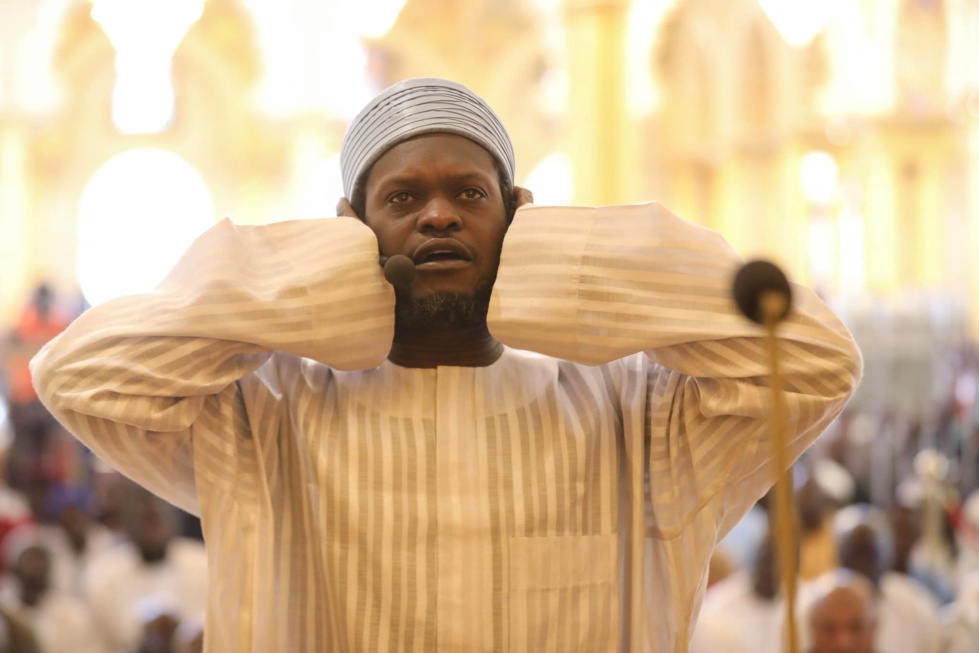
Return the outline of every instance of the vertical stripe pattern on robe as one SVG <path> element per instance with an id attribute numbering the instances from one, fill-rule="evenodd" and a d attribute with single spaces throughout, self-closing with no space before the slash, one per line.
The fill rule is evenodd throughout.
<path id="1" fill-rule="evenodd" d="M 377 242 L 368 228 L 352 219 L 289 222 L 243 228 L 224 221 L 199 238 L 156 293 L 112 301 L 85 314 L 36 358 L 32 367 L 41 398 L 66 426 L 105 460 L 156 493 L 202 517 L 210 564 L 205 646 L 208 653 L 363 653 L 684 652 L 703 593 L 711 548 L 775 480 L 768 438 L 764 348 L 756 328 L 736 315 L 727 287 L 739 260 L 721 238 L 652 204 L 588 209 L 532 207 L 520 209 L 507 236 L 488 320 L 493 334 L 507 346 L 501 359 L 484 368 L 405 369 L 385 361 L 393 333 L 393 294 L 377 264 Z M 798 456 L 843 407 L 860 375 L 860 358 L 846 329 L 811 292 L 797 288 L 798 304 L 782 332 L 792 456 Z"/>

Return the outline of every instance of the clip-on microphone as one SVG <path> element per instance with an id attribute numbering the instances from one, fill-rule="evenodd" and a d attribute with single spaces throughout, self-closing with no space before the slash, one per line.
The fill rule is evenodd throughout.
<path id="1" fill-rule="evenodd" d="M 388 258 L 382 262 L 384 276 L 387 281 L 397 288 L 405 288 L 411 284 L 417 273 L 416 267 L 413 261 L 409 257 L 398 254 Z"/>

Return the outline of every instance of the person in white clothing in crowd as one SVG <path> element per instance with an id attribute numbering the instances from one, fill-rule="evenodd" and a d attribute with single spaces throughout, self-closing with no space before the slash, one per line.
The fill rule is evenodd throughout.
<path id="1" fill-rule="evenodd" d="M 183 617 L 203 613 L 206 601 L 207 562 L 204 547 L 199 541 L 175 537 L 176 516 L 174 508 L 135 485 L 127 494 L 128 499 L 124 507 L 123 521 L 130 539 L 107 552 L 91 565 L 86 582 L 95 620 L 113 651 L 135 651 L 144 637 L 144 631 L 155 626 L 154 621 L 163 614 L 177 621 Z"/>
<path id="2" fill-rule="evenodd" d="M 689 653 L 783 653 L 787 635 L 785 602 L 780 583 L 778 560 L 771 533 L 766 533 L 756 551 L 749 570 L 740 570 L 718 583 L 708 591 L 690 645 Z"/>
<path id="3" fill-rule="evenodd" d="M 804 650 L 808 653 L 878 653 L 880 649 L 876 645 L 880 628 L 878 620 L 876 591 L 865 577 L 849 570 L 838 569 L 825 574 L 808 584 L 799 607 L 805 627 L 804 631 L 810 633 L 811 641 Z"/>
<path id="4" fill-rule="evenodd" d="M 18 555 L 11 569 L 12 582 L 5 584 L 0 600 L 7 611 L 19 618 L 31 628 L 37 640 L 41 653 L 108 653 L 108 649 L 93 620 L 92 614 L 87 605 L 52 584 L 52 556 L 44 546 L 33 545 L 25 547 Z"/>
<path id="5" fill-rule="evenodd" d="M 979 570 L 964 577 L 956 600 L 942 609 L 942 640 L 941 653 L 974 653 L 979 647 Z"/>
<path id="6" fill-rule="evenodd" d="M 9 567 L 25 547 L 36 544 L 42 546 L 51 553 L 51 586 L 82 601 L 87 601 L 85 579 L 89 565 L 118 543 L 120 539 L 94 520 L 95 502 L 90 490 L 81 486 L 58 485 L 51 488 L 47 493 L 43 502 L 44 518 L 41 523 L 25 523 L 12 530 L 4 541 L 5 559 Z"/>
<path id="7" fill-rule="evenodd" d="M 534 207 L 529 191 L 514 186 L 515 162 L 508 134 L 493 110 L 470 89 L 448 80 L 412 78 L 383 91 L 350 123 L 340 154 L 344 188 L 337 219 L 289 221 L 254 227 L 222 221 L 198 238 L 155 292 L 113 300 L 86 312 L 34 359 L 32 370 L 42 400 L 67 427 L 104 459 L 155 493 L 201 517 L 209 561 L 205 651 L 247 653 L 521 651 L 677 653 L 687 648 L 713 547 L 775 481 L 767 421 L 767 363 L 762 331 L 739 314 L 729 290 L 742 260 L 716 232 L 685 222 L 657 203 L 599 207 Z M 847 329 L 812 292 L 794 285 L 794 309 L 779 329 L 788 404 L 789 458 L 797 458 L 846 404 L 861 374 L 861 357 Z M 382 265 L 393 255 L 407 256 L 416 275 L 398 274 L 398 289 L 385 280 Z"/>
<path id="8" fill-rule="evenodd" d="M 888 537 L 879 531 L 879 524 L 887 524 L 886 518 L 858 523 L 848 530 L 841 532 L 839 547 L 840 566 L 860 574 L 869 580 L 877 594 L 877 631 L 876 648 L 879 653 L 938 653 L 941 640 L 941 629 L 938 603 L 925 587 L 909 576 L 889 570 Z"/>

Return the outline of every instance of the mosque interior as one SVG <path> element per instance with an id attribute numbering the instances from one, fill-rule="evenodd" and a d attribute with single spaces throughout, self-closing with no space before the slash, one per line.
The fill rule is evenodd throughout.
<path id="1" fill-rule="evenodd" d="M 368 97 L 395 81 L 414 76 L 442 76 L 465 83 L 488 100 L 509 128 L 516 150 L 518 183 L 534 190 L 537 203 L 597 205 L 657 201 L 689 220 L 717 230 L 746 258 L 766 257 L 783 266 L 792 279 L 816 288 L 844 319 L 863 349 L 868 374 L 854 402 L 906 411 L 924 419 L 954 382 L 956 367 L 948 362 L 979 336 L 979 113 L 979 3 L 975 0 L 872 0 L 815 3 L 787 0 L 367 0 L 356 2 L 228 0 L 5 0 L 0 9 L 0 325 L 11 328 L 37 284 L 49 284 L 69 311 L 155 286 L 188 242 L 220 217 L 244 224 L 333 216 L 340 194 L 339 149 L 346 124 Z"/>

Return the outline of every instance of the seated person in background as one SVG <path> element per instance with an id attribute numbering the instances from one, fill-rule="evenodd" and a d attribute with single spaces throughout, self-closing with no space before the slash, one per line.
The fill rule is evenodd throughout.
<path id="1" fill-rule="evenodd" d="M 26 525 L 34 526 L 34 518 L 30 505 L 26 497 L 20 492 L 7 486 L 4 476 L 6 450 L 0 453 L 0 572 L 7 570 L 11 561 L 5 553 L 7 538 L 13 533 Z"/>
<path id="2" fill-rule="evenodd" d="M 911 561 L 912 553 L 921 536 L 920 514 L 914 507 L 898 503 L 890 510 L 890 519 L 893 536 L 893 558 L 890 566 L 892 571 L 906 575 L 911 575 Z"/>
<path id="3" fill-rule="evenodd" d="M 144 624 L 141 639 L 134 653 L 174 653 L 176 641 L 176 636 L 180 623 L 176 617 L 168 613 L 161 613 L 150 619 Z"/>
<path id="4" fill-rule="evenodd" d="M 206 600 L 206 555 L 202 542 L 175 537 L 176 514 L 174 508 L 134 484 L 123 507 L 122 519 L 131 540 L 115 547 L 93 563 L 87 579 L 90 601 L 98 623 L 113 650 L 134 651 L 139 645 L 146 624 L 164 612 L 179 620 L 185 616 L 203 613 Z"/>
<path id="5" fill-rule="evenodd" d="M 800 609 L 811 643 L 805 650 L 809 653 L 880 653 L 874 644 L 878 630 L 875 600 L 875 591 L 869 581 L 860 575 L 842 570 L 836 570 L 821 577 L 809 585 L 805 601 L 800 604 Z"/>
<path id="6" fill-rule="evenodd" d="M 689 648 L 690 653 L 782 653 L 785 634 L 785 603 L 781 592 L 778 559 L 770 532 L 765 536 L 757 550 L 750 573 L 741 570 L 714 585 L 707 594 Z"/>
<path id="7" fill-rule="evenodd" d="M 886 521 L 877 520 L 876 527 L 870 518 L 840 533 L 839 548 L 840 566 L 862 575 L 870 581 L 878 595 L 878 638 L 876 643 L 877 653 L 935 653 L 939 646 L 940 631 L 938 604 L 928 592 L 913 579 L 889 570 L 889 551 L 885 551 L 885 542 L 889 543 L 888 533 L 880 534 L 878 530 Z"/>
<path id="8" fill-rule="evenodd" d="M 178 628 L 174 638 L 174 648 L 173 653 L 203 653 L 204 625 L 202 616 L 196 618 L 192 617 L 183 620 Z"/>
<path id="9" fill-rule="evenodd" d="M 902 579 L 912 579 L 917 582 L 914 585 L 915 593 L 920 593 L 919 586 L 927 590 L 935 601 L 942 605 L 947 604 L 955 599 L 955 587 L 940 574 L 936 574 L 927 568 L 915 563 L 916 552 L 921 550 L 922 526 L 922 515 L 920 507 L 900 502 L 890 510 L 890 524 L 893 535 L 893 558 L 890 566 L 895 575 Z"/>
<path id="10" fill-rule="evenodd" d="M 834 508 L 833 503 L 820 486 L 815 476 L 811 475 L 795 495 L 800 523 L 800 556 L 799 575 L 802 580 L 810 581 L 837 568 L 837 555 L 836 544 L 833 532 L 833 522 Z"/>
<path id="11" fill-rule="evenodd" d="M 12 582 L 6 585 L 0 599 L 4 608 L 30 626 L 39 644 L 41 653 L 105 653 L 106 649 L 94 625 L 91 614 L 86 605 L 51 586 L 52 557 L 43 546 L 28 546 L 17 557 L 11 570 Z"/>
<path id="12" fill-rule="evenodd" d="M 43 653 L 31 628 L 19 618 L 0 607 L 0 653 Z"/>
<path id="13" fill-rule="evenodd" d="M 0 335 L 0 374 L 3 378 L 0 387 L 6 387 L 13 438 L 4 456 L 5 474 L 9 486 L 28 495 L 41 496 L 50 484 L 64 480 L 67 464 L 78 447 L 66 448 L 58 446 L 66 434 L 39 400 L 30 374 L 29 361 L 44 345 L 62 331 L 71 320 L 60 310 L 52 287 L 43 283 L 35 287 L 12 332 Z"/>
<path id="14" fill-rule="evenodd" d="M 12 564 L 15 557 L 28 545 L 37 544 L 45 547 L 51 554 L 51 580 L 52 586 L 81 600 L 87 600 L 84 581 L 89 565 L 117 543 L 120 539 L 92 519 L 96 510 L 94 497 L 90 489 L 80 486 L 58 485 L 47 492 L 42 509 L 45 514 L 41 524 L 30 523 L 22 525 L 10 532 L 3 546 L 7 565 Z"/>
<path id="15" fill-rule="evenodd" d="M 942 612 L 942 653 L 976 653 L 979 649 L 979 570 L 964 579 L 966 583 L 960 591 L 956 601 L 944 608 Z"/>
<path id="16" fill-rule="evenodd" d="M 979 488 L 968 495 L 960 508 L 956 533 L 958 555 L 956 567 L 959 581 L 957 586 L 961 591 L 965 579 L 972 579 L 979 578 Z"/>

